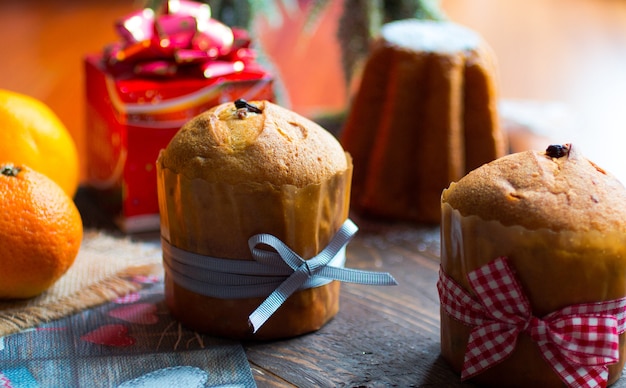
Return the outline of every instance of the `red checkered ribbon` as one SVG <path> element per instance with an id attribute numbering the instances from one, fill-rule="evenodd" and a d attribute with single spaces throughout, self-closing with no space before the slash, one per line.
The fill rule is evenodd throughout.
<path id="1" fill-rule="evenodd" d="M 505 257 L 500 257 L 488 264 L 468 274 L 468 280 L 474 294 L 468 292 L 441 270 L 438 287 L 442 307 L 447 314 L 472 328 L 466 351 L 461 379 L 467 379 L 502 361 L 512 353 L 516 346 L 517 337 L 521 333 L 527 333 L 539 347 L 544 359 L 568 387 L 604 387 L 608 378 L 608 366 L 619 361 L 619 335 L 626 330 L 626 298 L 601 302 L 569 306 L 540 318 L 533 316 L 530 304 Z"/>

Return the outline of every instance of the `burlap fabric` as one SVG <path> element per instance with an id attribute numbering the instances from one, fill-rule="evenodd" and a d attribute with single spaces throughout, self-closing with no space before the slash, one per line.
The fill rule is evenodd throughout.
<path id="1" fill-rule="evenodd" d="M 136 290 L 138 285 L 130 280 L 134 276 L 160 276 L 162 272 L 161 251 L 158 241 L 134 241 L 127 237 L 117 237 L 101 232 L 85 230 L 84 237 L 79 253 L 74 263 L 65 275 L 46 292 L 35 298 L 24 300 L 0 301 L 0 337 L 21 331 L 39 324 L 60 318 L 102 303 Z"/>

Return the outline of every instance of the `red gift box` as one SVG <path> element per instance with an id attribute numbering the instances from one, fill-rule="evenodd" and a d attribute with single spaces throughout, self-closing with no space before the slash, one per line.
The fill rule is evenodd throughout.
<path id="1" fill-rule="evenodd" d="M 89 55 L 84 60 L 86 83 L 86 136 L 88 185 L 93 188 L 99 203 L 107 213 L 113 214 L 117 225 L 125 232 L 159 230 L 159 211 L 157 199 L 155 163 L 160 150 L 166 147 L 173 136 L 182 125 L 193 117 L 215 105 L 240 98 L 251 100 L 274 100 L 273 77 L 254 60 L 254 52 L 248 47 L 249 41 L 244 31 L 231 29 L 213 19 L 204 20 L 205 30 L 200 31 L 193 22 L 197 15 L 165 13 L 158 16 L 149 10 L 143 10 L 125 18 L 117 26 L 125 42 L 113 44 L 102 53 Z M 140 31 L 128 31 L 127 22 L 134 19 Z M 206 5 L 188 3 L 192 9 Z"/>

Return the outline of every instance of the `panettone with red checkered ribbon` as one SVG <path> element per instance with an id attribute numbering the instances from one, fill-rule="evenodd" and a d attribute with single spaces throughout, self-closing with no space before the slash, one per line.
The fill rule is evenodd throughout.
<path id="1" fill-rule="evenodd" d="M 513 272 L 506 257 L 500 257 L 467 275 L 472 292 L 466 290 L 441 270 L 438 288 L 442 307 L 447 314 L 472 328 L 465 356 L 462 374 L 463 379 L 471 378 L 505 359 L 515 348 L 519 333 L 528 333 L 541 350 L 542 356 L 568 387 L 605 387 L 608 376 L 608 366 L 619 360 L 619 334 L 626 332 L 626 298 L 602 302 L 572 305 L 542 317 L 535 317 L 532 313 L 531 306 Z"/>

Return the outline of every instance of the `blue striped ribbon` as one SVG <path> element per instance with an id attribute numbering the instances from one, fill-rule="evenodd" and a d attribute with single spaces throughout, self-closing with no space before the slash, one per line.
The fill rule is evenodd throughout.
<path id="1" fill-rule="evenodd" d="M 201 295 L 224 299 L 247 298 L 268 296 L 263 302 L 249 317 L 249 321 L 255 333 L 296 290 L 321 286 L 334 280 L 369 285 L 397 285 L 395 279 L 388 273 L 384 273 L 344 268 L 346 246 L 359 228 L 348 218 L 327 246 L 316 256 L 308 260 L 304 260 L 279 239 L 269 234 L 258 234 L 251 237 L 248 242 L 254 261 L 216 258 L 186 251 L 175 247 L 162 238 L 164 268 L 170 277 L 179 285 Z M 257 248 L 262 244 L 271 247 L 274 251 Z"/>

